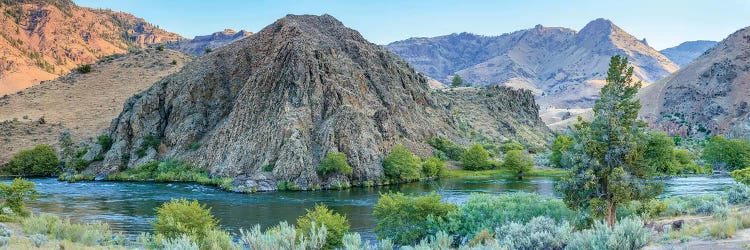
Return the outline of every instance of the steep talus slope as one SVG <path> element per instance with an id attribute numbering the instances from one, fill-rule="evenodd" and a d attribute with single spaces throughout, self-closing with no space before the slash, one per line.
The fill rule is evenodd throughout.
<path id="1" fill-rule="evenodd" d="M 132 47 L 143 47 L 150 44 L 180 39 L 179 35 L 164 31 L 148 23 L 142 19 L 126 13 L 79 7 L 69 0 L 8 0 L 0 3 L 0 95 L 11 93 L 67 73 L 78 65 L 92 63 L 101 57 L 114 54 L 127 52 Z"/>
<path id="2" fill-rule="evenodd" d="M 661 129 L 676 135 L 701 137 L 705 135 L 721 134 L 736 137 L 750 138 L 750 127 L 748 103 L 750 99 L 750 27 L 735 32 L 699 57 L 695 61 L 661 81 L 640 91 L 642 106 L 641 117 L 649 122 L 655 128 Z"/>
<path id="3" fill-rule="evenodd" d="M 677 46 L 665 49 L 660 51 L 663 55 L 667 57 L 672 61 L 676 63 L 681 67 L 683 67 L 690 63 L 704 53 L 709 49 L 715 46 L 719 42 L 713 41 L 700 40 L 698 41 L 689 41 L 681 43 Z"/>
<path id="4" fill-rule="evenodd" d="M 172 41 L 165 43 L 165 46 L 170 49 L 176 50 L 193 55 L 202 55 L 208 50 L 212 50 L 246 37 L 252 35 L 252 32 L 242 30 L 238 32 L 227 28 L 226 30 L 203 36 L 197 36 L 192 39 L 182 39 L 178 41 Z"/>
<path id="5" fill-rule="evenodd" d="M 92 65 L 92 71 L 86 74 L 74 73 L 30 87 L 24 90 L 0 98 L 0 151 L 0 164 L 5 163 L 15 152 L 42 143 L 56 145 L 61 131 L 69 130 L 74 141 L 87 141 L 103 133 L 120 111 L 126 100 L 133 95 L 146 89 L 159 79 L 177 71 L 187 62 L 191 60 L 191 56 L 175 51 L 158 51 L 154 49 L 135 50 L 127 54 L 109 56 Z M 43 117 L 44 123 L 38 121 Z"/>
<path id="6" fill-rule="evenodd" d="M 579 32 L 565 28 L 552 28 L 539 25 L 531 29 L 519 31 L 495 37 L 482 37 L 469 34 L 454 35 L 432 38 L 415 38 L 389 44 L 387 47 L 414 65 L 417 70 L 440 81 L 449 82 L 454 75 L 459 74 L 466 82 L 476 85 L 503 85 L 531 90 L 536 94 L 545 122 L 552 123 L 564 119 L 564 115 L 570 113 L 577 114 L 591 108 L 601 86 L 611 56 L 617 54 L 628 55 L 635 68 L 635 77 L 646 82 L 654 82 L 677 70 L 678 66 L 642 41 L 637 39 L 606 19 L 598 19 L 589 23 Z"/>
<path id="7" fill-rule="evenodd" d="M 332 16 L 300 16 L 290 15 L 275 22 L 254 35 L 230 44 L 198 58 L 180 71 L 156 83 L 148 90 L 129 100 L 108 132 L 115 141 L 102 162 L 93 163 L 89 171 L 103 173 L 115 171 L 121 166 L 134 167 L 149 161 L 170 158 L 183 159 L 216 175 L 234 177 L 234 185 L 239 189 L 274 190 L 278 181 L 293 182 L 303 188 L 318 185 L 325 186 L 337 181 L 358 180 L 379 180 L 383 176 L 382 159 L 395 144 L 402 144 L 421 156 L 430 155 L 431 149 L 425 142 L 431 136 L 445 136 L 458 141 L 462 140 L 457 121 L 441 103 L 440 98 L 430 95 L 427 79 L 413 70 L 407 63 L 394 54 L 363 39 L 359 33 L 346 27 Z M 353 169 L 352 175 L 323 178 L 314 171 L 322 158 L 331 151 L 345 152 Z M 159 140 L 159 146 L 142 148 L 146 138 Z M 137 149 L 145 149 L 145 155 L 136 154 Z M 541 130 L 540 134 L 549 134 L 549 130 Z"/>

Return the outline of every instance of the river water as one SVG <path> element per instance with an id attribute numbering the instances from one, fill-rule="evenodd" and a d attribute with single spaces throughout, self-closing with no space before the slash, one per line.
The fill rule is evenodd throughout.
<path id="1" fill-rule="evenodd" d="M 240 228 L 248 228 L 256 224 L 266 227 L 274 225 L 281 221 L 295 222 L 296 218 L 304 214 L 306 209 L 310 209 L 317 203 L 324 204 L 336 211 L 347 216 L 354 231 L 361 233 L 364 239 L 375 239 L 372 229 L 376 226 L 371 211 L 381 192 L 397 191 L 410 194 L 423 194 L 433 192 L 441 194 L 447 202 L 461 203 L 468 199 L 470 193 L 488 193 L 497 194 L 522 191 L 538 193 L 546 195 L 554 195 L 555 178 L 547 177 L 520 179 L 444 179 L 406 184 L 389 187 L 357 188 L 352 189 L 303 192 L 274 192 L 250 194 L 229 193 L 210 187 L 186 183 L 170 183 L 80 182 L 75 183 L 59 182 L 53 178 L 31 179 L 36 185 L 41 194 L 40 198 L 28 205 L 36 212 L 47 212 L 69 217 L 76 221 L 103 221 L 109 223 L 114 231 L 133 236 L 143 232 L 151 232 L 151 227 L 149 223 L 155 217 L 155 208 L 174 198 L 196 199 L 209 207 L 225 229 L 235 232 Z M 721 192 L 735 181 L 726 176 L 710 177 L 697 177 L 666 178 L 664 196 L 707 194 Z"/>

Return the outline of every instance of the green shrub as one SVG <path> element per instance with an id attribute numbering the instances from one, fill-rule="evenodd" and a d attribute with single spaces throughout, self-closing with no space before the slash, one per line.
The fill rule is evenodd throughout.
<path id="1" fill-rule="evenodd" d="M 703 152 L 703 158 L 707 161 L 713 163 L 714 166 L 722 166 L 729 170 L 733 170 L 745 168 L 750 164 L 750 141 L 739 139 L 725 139 L 721 136 L 714 136 L 707 142 Z"/>
<path id="2" fill-rule="evenodd" d="M 350 175 L 352 172 L 352 168 L 347 162 L 347 156 L 343 153 L 329 152 L 323 160 L 321 160 L 320 164 L 317 169 L 318 173 L 324 176 L 328 176 L 330 174 L 334 174 L 338 173 L 344 175 Z"/>
<path id="3" fill-rule="evenodd" d="M 77 67 L 76 70 L 80 73 L 84 74 L 89 73 L 92 71 L 92 66 L 89 64 L 85 64 Z"/>
<path id="4" fill-rule="evenodd" d="M 82 224 L 72 223 L 68 218 L 62 219 L 52 214 L 41 214 L 43 215 L 29 217 L 23 220 L 21 224 L 24 234 L 36 234 L 43 235 L 58 240 L 70 240 L 71 242 L 80 243 L 89 246 L 104 246 L 110 243 L 113 235 L 108 225 L 104 223 L 98 223 Z"/>
<path id="5" fill-rule="evenodd" d="M 744 184 L 740 183 L 736 183 L 731 187 L 727 190 L 726 196 L 727 194 L 727 202 L 734 205 L 741 204 L 747 204 L 750 199 L 750 187 Z"/>
<path id="6" fill-rule="evenodd" d="M 325 244 L 323 249 L 334 249 L 342 246 L 342 237 L 350 231 L 350 225 L 346 217 L 334 212 L 323 205 L 316 205 L 313 210 L 307 210 L 307 213 L 297 219 L 297 232 L 304 235 L 308 235 L 314 232 L 313 229 L 314 226 L 325 226 L 327 231 L 325 239 Z"/>
<path id="7" fill-rule="evenodd" d="M 218 229 L 218 222 L 211 213 L 211 210 L 204 205 L 199 204 L 196 200 L 190 201 L 183 199 L 172 199 L 170 202 L 162 204 L 157 210 L 156 221 L 152 222 L 155 234 L 160 235 L 168 239 L 174 239 L 186 235 L 200 244 L 207 235 L 209 231 Z"/>
<path id="8" fill-rule="evenodd" d="M 675 157 L 674 140 L 665 133 L 661 132 L 649 132 L 646 139 L 646 146 L 644 154 L 644 158 L 647 165 L 653 167 L 659 173 L 668 175 L 677 174 L 680 170 Z"/>
<path id="9" fill-rule="evenodd" d="M 577 214 L 568 208 L 561 199 L 543 196 L 537 194 L 523 193 L 514 193 L 496 196 L 487 194 L 472 194 L 467 202 L 454 211 L 448 214 L 448 231 L 464 237 L 470 238 L 483 229 L 492 229 L 510 222 L 526 223 L 535 217 L 546 216 L 558 222 L 568 220 L 572 220 Z"/>
<path id="10" fill-rule="evenodd" d="M 401 182 L 419 180 L 421 173 L 420 159 L 414 155 L 402 145 L 398 145 L 393 148 L 388 156 L 383 160 L 383 168 L 385 176 L 395 182 Z"/>
<path id="11" fill-rule="evenodd" d="M 199 246 L 188 237 L 185 235 L 180 236 L 182 237 L 169 239 L 170 238 L 162 239 L 161 243 L 161 247 L 164 249 L 177 250 L 199 250 Z"/>
<path id="12" fill-rule="evenodd" d="M 426 161 L 422 163 L 422 173 L 424 177 L 429 177 L 442 176 L 444 173 L 446 168 L 445 166 L 445 162 L 436 157 L 429 157 Z"/>
<path id="13" fill-rule="evenodd" d="M 6 164 L 2 166 L 2 171 L 15 175 L 28 176 L 56 176 L 61 172 L 60 163 L 57 155 L 49 145 L 44 144 L 40 144 L 31 149 L 23 150 L 13 156 L 11 160 Z"/>
<path id="14" fill-rule="evenodd" d="M 728 203 L 725 197 L 714 195 L 698 195 L 700 196 L 676 197 L 671 197 L 663 200 L 666 204 L 666 208 L 662 215 L 667 216 L 694 215 L 704 215 L 725 214 L 728 210 Z"/>
<path id="15" fill-rule="evenodd" d="M 443 137 L 433 137 L 428 140 L 428 144 L 429 144 L 438 151 L 435 152 L 437 156 L 443 154 L 449 159 L 457 161 L 460 161 L 461 156 L 463 155 L 466 150 L 464 147 L 462 147 Z"/>
<path id="16" fill-rule="evenodd" d="M 514 140 L 511 140 L 507 142 L 500 146 L 500 151 L 503 151 L 501 152 L 506 153 L 513 150 L 525 150 L 525 147 L 521 144 L 518 142 Z"/>
<path id="17" fill-rule="evenodd" d="M 31 213 L 26 209 L 25 202 L 28 201 L 32 201 L 37 199 L 38 193 L 33 182 L 18 178 L 16 178 L 10 183 L 0 183 L 0 198 L 4 199 L 3 207 L 9 207 L 13 213 L 22 216 L 27 216 Z"/>
<path id="18" fill-rule="evenodd" d="M 143 157 L 146 155 L 149 148 L 153 148 L 154 150 L 158 150 L 158 148 L 161 143 L 160 139 L 158 137 L 151 135 L 147 135 L 143 140 L 140 146 L 135 152 L 139 157 Z"/>
<path id="19" fill-rule="evenodd" d="M 541 249 L 563 249 L 571 234 L 573 228 L 565 221 L 557 223 L 554 220 L 547 217 L 535 217 L 525 224 L 514 222 L 507 223 L 498 228 L 495 236 L 498 240 L 501 247 L 510 250 Z"/>
<path id="20" fill-rule="evenodd" d="M 165 46 L 163 45 L 158 45 L 156 48 L 157 51 L 163 51 L 165 50 Z"/>
<path id="21" fill-rule="evenodd" d="M 580 231 L 572 234 L 565 249 L 577 250 L 598 249 L 623 250 L 641 249 L 647 245 L 651 238 L 651 233 L 644 225 L 643 221 L 636 217 L 629 217 L 619 222 L 612 229 L 601 221 L 594 224 L 593 228 Z"/>
<path id="22" fill-rule="evenodd" d="M 634 200 L 626 204 L 618 206 L 617 211 L 617 218 L 625 218 L 633 216 L 642 216 L 645 218 L 653 218 L 657 217 L 666 211 L 667 207 L 668 206 L 666 202 L 655 199 L 652 199 L 645 202 Z"/>
<path id="23" fill-rule="evenodd" d="M 269 229 L 262 233 L 259 225 L 255 225 L 248 231 L 240 229 L 240 238 L 245 245 L 250 249 L 320 249 L 325 245 L 327 233 L 325 226 L 318 227 L 318 226 L 311 227 L 310 233 L 306 235 L 296 232 L 295 228 L 289 225 L 285 221 L 276 226 Z"/>
<path id="24" fill-rule="evenodd" d="M 549 157 L 549 162 L 555 167 L 563 167 L 561 162 L 563 154 L 568 151 L 573 144 L 573 140 L 571 136 L 567 135 L 558 135 L 555 139 L 554 144 L 553 142 L 552 152 Z"/>
<path id="25" fill-rule="evenodd" d="M 387 194 L 382 194 L 374 208 L 373 214 L 377 221 L 377 225 L 374 230 L 378 235 L 378 239 L 391 239 L 394 243 L 401 244 L 412 244 L 417 242 L 427 236 L 436 232 L 432 222 L 444 220 L 448 213 L 456 210 L 456 206 L 452 204 L 442 202 L 442 197 L 437 194 L 431 194 L 423 196 L 414 197 L 410 197 L 401 193 L 391 193 Z"/>
<path id="26" fill-rule="evenodd" d="M 502 167 L 509 169 L 517 174 L 518 178 L 522 178 L 523 174 L 531 171 L 534 165 L 534 161 L 525 151 L 521 150 L 512 150 L 507 152 L 502 163 Z"/>
<path id="27" fill-rule="evenodd" d="M 488 169 L 492 165 L 489 162 L 489 155 L 488 153 L 481 144 L 475 143 L 462 155 L 461 160 L 464 169 L 469 170 L 484 170 Z"/>
<path id="28" fill-rule="evenodd" d="M 746 169 L 741 169 L 735 170 L 730 173 L 730 176 L 734 178 L 737 182 L 745 184 L 750 184 L 750 168 L 744 168 Z"/>
<path id="29" fill-rule="evenodd" d="M 97 137 L 97 142 L 102 148 L 102 152 L 106 152 L 110 149 L 113 144 L 113 140 L 108 136 L 110 135 L 103 134 Z"/>

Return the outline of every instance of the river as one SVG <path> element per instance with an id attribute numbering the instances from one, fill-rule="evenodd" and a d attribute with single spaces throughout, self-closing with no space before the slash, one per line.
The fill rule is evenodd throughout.
<path id="1" fill-rule="evenodd" d="M 224 228 L 236 233 L 241 228 L 248 228 L 256 224 L 266 227 L 274 225 L 281 221 L 295 222 L 296 218 L 304 214 L 306 209 L 311 209 L 316 203 L 325 204 L 338 212 L 347 216 L 354 231 L 361 233 L 364 239 L 375 239 L 372 229 L 376 226 L 371 211 L 381 192 L 397 191 L 410 194 L 421 194 L 436 192 L 442 195 L 447 202 L 461 203 L 468 199 L 470 193 L 488 193 L 497 194 L 513 192 L 532 192 L 548 195 L 554 195 L 555 178 L 547 177 L 520 179 L 446 179 L 413 183 L 387 187 L 383 187 L 303 192 L 275 192 L 248 194 L 230 193 L 210 187 L 186 183 L 169 183 L 81 182 L 74 183 L 60 182 L 53 178 L 32 179 L 40 193 L 40 198 L 28 205 L 36 212 L 46 212 L 69 217 L 76 221 L 103 221 L 109 223 L 114 231 L 133 236 L 143 232 L 151 232 L 151 227 L 149 223 L 155 217 L 155 208 L 173 198 L 195 199 L 208 206 Z M 664 196 L 708 194 L 720 192 L 733 183 L 732 179 L 726 176 L 708 177 L 695 176 L 666 179 Z"/>

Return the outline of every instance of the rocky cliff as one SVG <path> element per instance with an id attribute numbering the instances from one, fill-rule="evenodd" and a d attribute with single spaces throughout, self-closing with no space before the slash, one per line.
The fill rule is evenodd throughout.
<path id="1" fill-rule="evenodd" d="M 564 119 L 563 114 L 580 113 L 592 107 L 605 76 L 610 57 L 616 54 L 621 54 L 629 57 L 635 68 L 635 77 L 646 82 L 654 82 L 677 70 L 678 66 L 639 39 L 629 34 L 608 20 L 598 19 L 589 23 L 578 32 L 571 29 L 537 26 L 531 29 L 518 31 L 495 37 L 486 37 L 464 33 L 432 38 L 415 38 L 393 43 L 387 46 L 391 51 L 402 56 L 419 71 L 437 80 L 449 83 L 454 75 L 460 75 L 466 83 L 474 85 L 502 85 L 533 90 L 536 95 L 545 121 L 551 123 Z"/>
<path id="2" fill-rule="evenodd" d="M 719 42 L 713 41 L 698 40 L 700 41 L 690 41 L 681 43 L 677 46 L 665 49 L 660 51 L 663 55 L 667 57 L 671 60 L 676 63 L 681 67 L 685 66 L 700 56 L 709 49 L 715 46 Z"/>
<path id="3" fill-rule="evenodd" d="M 7 0 L 0 2 L 0 96 L 34 85 L 45 80 L 49 80 L 68 73 L 72 69 L 82 64 L 94 63 L 100 57 L 127 52 L 130 47 L 143 47 L 150 44 L 180 39 L 179 35 L 162 30 L 142 19 L 126 13 L 80 7 L 69 0 Z"/>
<path id="4" fill-rule="evenodd" d="M 178 41 L 172 41 L 165 43 L 165 46 L 170 49 L 176 50 L 193 55 L 201 55 L 211 50 L 215 49 L 251 35 L 252 35 L 252 32 L 242 30 L 238 32 L 227 28 L 226 30 L 203 36 L 197 36 L 192 39 L 182 39 Z"/>
<path id="5" fill-rule="evenodd" d="M 671 134 L 678 135 L 700 137 L 719 134 L 734 137 L 750 138 L 750 109 L 748 105 L 750 98 L 750 26 L 732 34 L 699 57 L 693 62 L 661 81 L 641 90 L 639 94 L 643 107 L 641 111 L 641 117 L 650 123 L 652 127 L 664 130 Z"/>
<path id="6" fill-rule="evenodd" d="M 93 164 L 89 171 L 100 173 L 116 171 L 120 166 L 134 167 L 149 161 L 171 158 L 181 158 L 216 175 L 234 177 L 235 187 L 262 190 L 274 190 L 278 181 L 293 182 L 303 188 L 318 185 L 325 186 L 337 181 L 377 181 L 383 176 L 382 159 L 394 145 L 402 144 L 419 155 L 426 156 L 432 152 L 426 141 L 431 136 L 445 136 L 464 143 L 458 119 L 452 115 L 441 95 L 430 95 L 427 80 L 396 55 L 363 39 L 359 33 L 346 27 L 332 16 L 301 16 L 289 15 L 268 26 L 256 34 L 213 51 L 188 64 L 179 72 L 163 79 L 144 92 L 130 99 L 117 119 L 113 122 L 108 132 L 115 142 L 103 161 Z M 352 176 L 336 176 L 324 179 L 314 171 L 322 158 L 331 151 L 345 152 L 353 169 Z M 158 147 L 143 147 L 145 139 L 158 139 Z M 550 132 L 545 128 L 537 132 L 542 137 Z M 146 154 L 137 154 L 138 149 L 144 149 Z"/>

